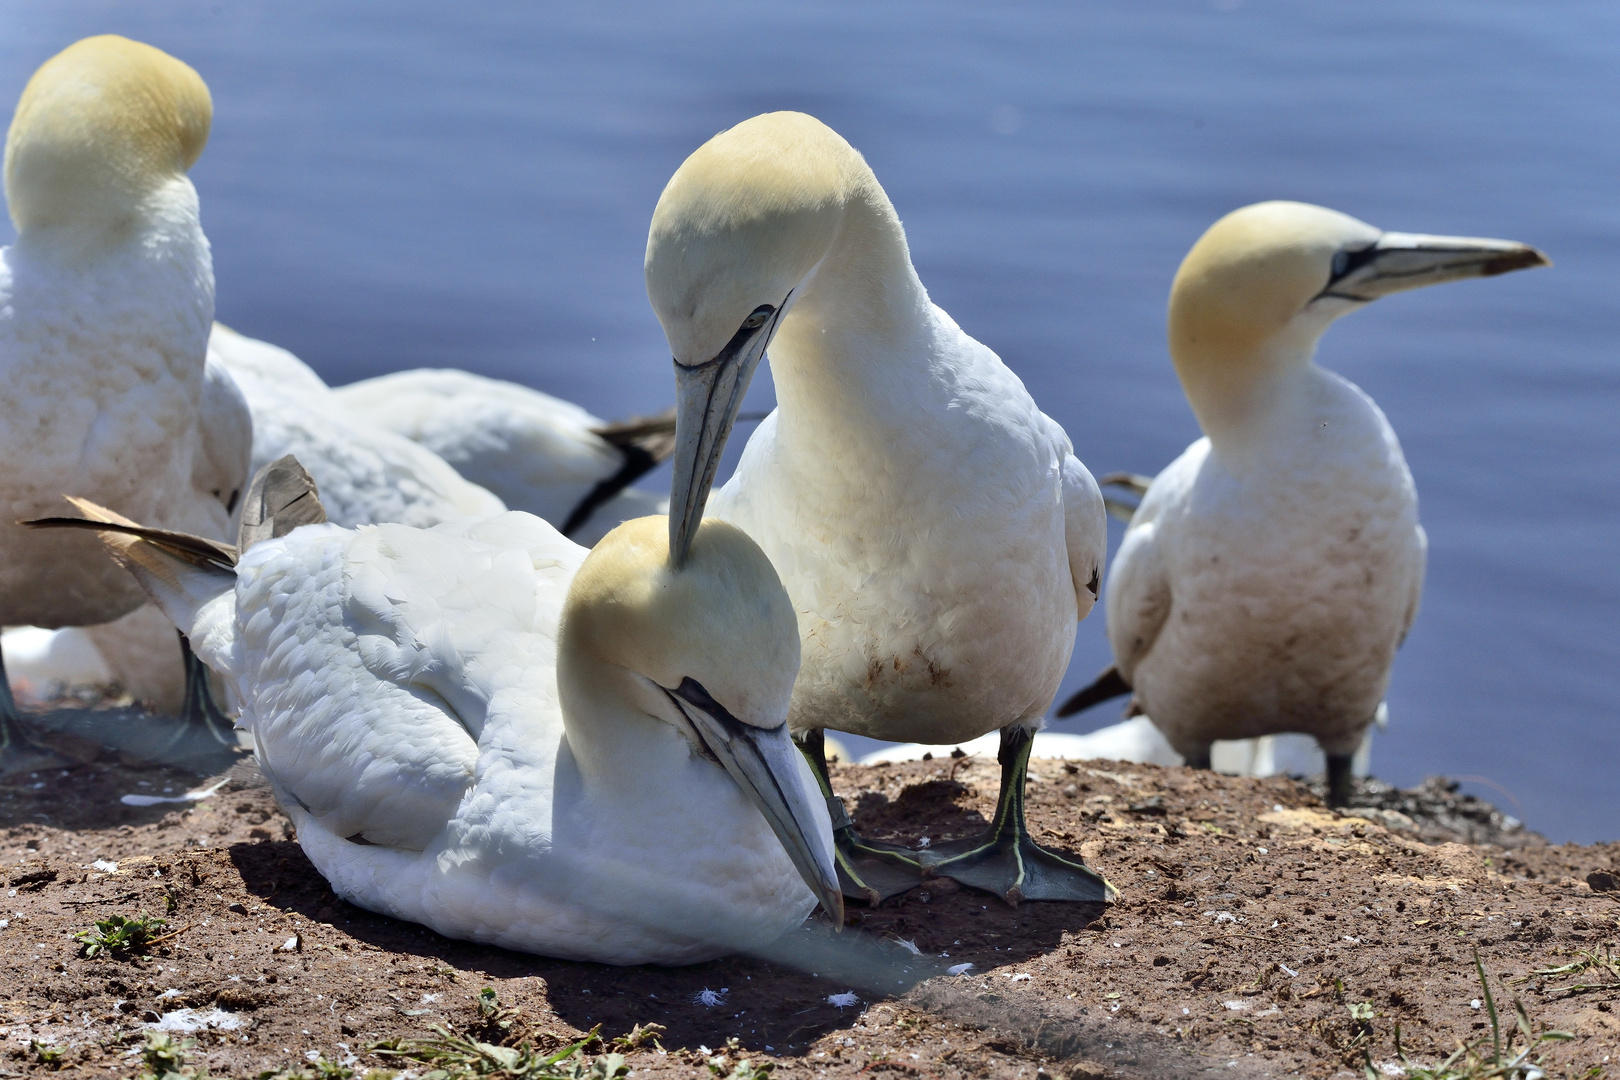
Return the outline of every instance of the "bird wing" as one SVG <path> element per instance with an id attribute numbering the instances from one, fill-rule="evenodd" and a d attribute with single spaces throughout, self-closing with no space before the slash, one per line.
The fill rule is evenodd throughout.
<path id="1" fill-rule="evenodd" d="M 537 518 L 512 512 L 481 520 L 463 519 L 425 531 L 391 523 L 354 532 L 320 525 L 256 545 L 241 562 L 238 591 L 238 641 L 232 674 L 264 769 L 281 794 L 301 806 L 329 833 L 356 841 L 421 851 L 449 822 L 480 771 L 480 738 L 493 711 L 514 700 L 560 737 L 554 673 L 556 629 L 567 585 L 585 554 Z"/>
<path id="2" fill-rule="evenodd" d="M 254 472 L 287 454 L 293 454 L 313 476 L 330 520 L 348 527 L 385 522 L 399 522 L 425 528 L 462 516 L 491 516 L 507 509 L 497 495 L 466 479 L 430 449 L 353 414 L 318 377 L 290 353 L 217 327 L 210 347 L 235 380 L 252 411 Z"/>
<path id="3" fill-rule="evenodd" d="M 1154 645 L 1172 609 L 1173 593 L 1165 555 L 1164 520 L 1189 497 L 1193 482 L 1209 451 L 1208 439 L 1200 439 L 1161 472 L 1147 488 L 1129 524 L 1110 573 L 1105 603 L 1108 635 L 1115 659 L 1115 669 L 1127 684 L 1133 683 L 1135 667 Z"/>
<path id="4" fill-rule="evenodd" d="M 1062 427 L 1049 417 L 1040 415 L 1054 444 L 1060 464 L 1065 528 L 1064 537 L 1077 604 L 1078 620 L 1083 621 L 1093 608 L 1099 595 L 1107 548 L 1107 513 L 1100 489 L 1092 474 L 1073 452 L 1071 441 Z"/>
<path id="5" fill-rule="evenodd" d="M 1415 564 L 1404 621 L 1397 644 L 1397 648 L 1403 645 L 1419 611 L 1426 572 L 1427 540 L 1426 532 L 1420 524 L 1414 527 Z"/>
<path id="6" fill-rule="evenodd" d="M 596 431 L 606 423 L 579 406 L 521 385 L 455 370 L 421 369 L 394 373 L 334 389 L 334 399 L 357 416 L 423 446 L 451 464 L 464 477 L 493 491 L 513 509 L 526 510 L 560 526 L 579 502 L 625 467 L 626 453 Z"/>
<path id="7" fill-rule="evenodd" d="M 1127 683 L 1131 683 L 1136 665 L 1152 648 L 1170 612 L 1172 595 L 1159 540 L 1157 522 L 1134 523 L 1128 528 L 1111 570 L 1105 603 L 1108 635 L 1115 659 L 1115 669 Z"/>

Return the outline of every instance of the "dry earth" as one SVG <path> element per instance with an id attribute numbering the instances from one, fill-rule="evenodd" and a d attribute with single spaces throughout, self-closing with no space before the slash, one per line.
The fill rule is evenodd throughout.
<path id="1" fill-rule="evenodd" d="M 135 1076 L 148 1029 L 199 1026 L 189 1060 L 218 1076 L 249 1077 L 322 1059 L 355 1069 L 427 1067 L 374 1053 L 379 1040 L 429 1035 L 432 1024 L 492 1040 L 561 1047 L 599 1026 L 605 1039 L 654 1023 L 665 1030 L 625 1056 L 634 1077 L 749 1075 L 737 1062 L 772 1063 L 777 1078 L 1309 1076 L 1399 1074 L 1395 1028 L 1411 1061 L 1429 1064 L 1491 1032 L 1473 957 L 1482 961 L 1507 1032 L 1517 997 L 1534 1026 L 1575 1035 L 1537 1048 L 1549 1076 L 1620 1075 L 1620 845 L 1551 845 L 1438 782 L 1406 794 L 1373 784 L 1357 817 L 1327 812 L 1306 785 L 1116 763 L 1036 762 L 1028 808 L 1038 840 L 1083 854 L 1121 888 L 1122 901 L 1106 910 L 1034 902 L 1017 908 L 939 880 L 874 910 L 852 907 L 844 934 L 816 921 L 766 954 L 678 969 L 623 969 L 554 961 L 450 940 L 339 901 L 308 864 L 250 760 L 237 763 L 212 797 L 185 804 L 123 805 L 123 794 L 175 794 L 214 782 L 80 744 L 75 767 L 7 778 L 0 790 L 0 1075 Z M 997 787 L 995 763 L 971 758 L 837 769 L 834 781 L 865 831 L 944 840 L 981 827 Z M 167 919 L 150 951 L 86 957 L 76 936 L 99 918 L 145 912 Z M 518 1014 L 504 1031 L 479 1015 L 478 994 L 486 986 Z"/>

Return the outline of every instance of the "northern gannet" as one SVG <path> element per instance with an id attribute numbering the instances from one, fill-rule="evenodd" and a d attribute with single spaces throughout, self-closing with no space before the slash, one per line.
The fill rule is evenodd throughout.
<path id="1" fill-rule="evenodd" d="M 232 395 L 213 392 L 205 367 L 207 333 L 214 311 L 214 281 L 209 247 L 199 222 L 197 193 L 186 175 L 207 141 L 212 114 L 208 90 L 195 70 L 151 46 L 111 35 L 82 39 L 43 64 L 23 89 L 4 151 L 5 190 L 18 241 L 0 253 L 0 461 L 0 623 L 54 627 L 103 623 L 139 607 L 145 594 L 84 537 L 45 536 L 20 529 L 17 520 L 58 510 L 63 492 L 78 492 L 163 527 L 218 537 L 228 536 L 233 505 L 246 478 L 245 462 L 209 430 L 202 407 Z M 21 746 L 14 705 L 0 669 L 0 772 L 39 758 L 37 750 Z M 235 743 L 227 723 L 198 683 L 183 712 L 188 724 L 214 738 Z M 243 416 L 223 418 L 224 429 L 238 430 Z"/>
<path id="2" fill-rule="evenodd" d="M 1136 510 L 1111 571 L 1105 601 L 1114 666 L 1063 706 L 1061 716 L 1126 692 L 1190 763 L 1208 767 L 1211 742 L 1292 731 L 1314 735 L 1325 751 L 1331 804 L 1347 803 L 1353 756 L 1382 701 L 1395 653 L 1418 611 L 1427 553 L 1415 489 L 1394 432 L 1377 406 L 1360 389 L 1312 360 L 1319 338 L 1335 319 L 1391 292 L 1548 264 L 1539 250 L 1513 242 L 1385 232 L 1338 212 L 1295 202 L 1266 202 L 1234 211 L 1212 226 L 1185 257 L 1172 285 L 1168 316 L 1170 356 L 1204 435 L 1154 479 Z"/>
<path id="3" fill-rule="evenodd" d="M 332 389 L 336 399 L 358 417 L 429 448 L 469 480 L 495 493 L 508 507 L 538 515 L 587 547 L 623 520 L 667 511 L 667 498 L 628 486 L 668 457 L 673 448 L 674 414 L 614 422 L 604 421 L 575 404 L 521 385 L 452 369 L 419 369 L 397 372 Z"/>
<path id="4" fill-rule="evenodd" d="M 785 723 L 800 650 L 790 603 L 766 557 L 739 529 L 706 522 L 679 570 L 668 564 L 668 523 L 661 517 L 626 522 L 588 552 L 533 515 L 511 512 L 420 529 L 394 523 L 351 530 L 328 524 L 289 525 L 320 518 L 306 474 L 293 491 L 295 463 L 280 462 L 254 482 L 238 548 L 141 528 L 82 501 L 87 518 L 113 523 L 102 539 L 238 694 L 259 762 L 309 857 L 337 894 L 360 906 L 462 938 L 557 957 L 617 964 L 688 963 L 765 944 L 801 923 L 819 900 L 842 923 L 827 810 Z M 287 502 L 305 513 L 284 521 Z"/>
<path id="5" fill-rule="evenodd" d="M 831 800 L 819 738 L 824 727 L 890 740 L 944 743 L 1000 729 L 1003 782 L 995 821 L 983 837 L 918 853 L 861 841 L 833 799 L 841 868 L 849 895 L 876 898 L 915 885 L 919 868 L 1017 899 L 1104 900 L 1113 889 L 1077 858 L 1039 849 L 1024 827 L 1022 797 L 1030 744 L 1070 659 L 1076 625 L 1094 604 L 1105 553 L 1105 517 L 1100 492 L 1060 427 L 1039 411 L 1017 376 L 933 304 L 911 265 L 904 232 L 888 198 L 862 157 L 829 127 L 801 113 L 758 116 L 716 136 L 690 156 L 669 181 L 654 212 L 646 259 L 648 293 L 674 353 L 678 418 L 670 526 L 677 562 L 704 511 L 707 490 L 747 385 L 769 345 L 779 407 L 751 437 L 732 478 L 710 503 L 709 514 L 742 527 L 770 556 L 798 612 L 804 657 L 789 717 Z"/>
<path id="6" fill-rule="evenodd" d="M 209 340 L 209 352 L 230 372 L 252 408 L 254 427 L 253 467 L 255 471 L 290 453 L 314 476 L 330 520 L 346 527 L 389 522 L 427 527 L 462 516 L 490 516 L 507 508 L 495 494 L 466 479 L 434 452 L 349 410 L 316 373 L 289 351 L 216 324 Z"/>

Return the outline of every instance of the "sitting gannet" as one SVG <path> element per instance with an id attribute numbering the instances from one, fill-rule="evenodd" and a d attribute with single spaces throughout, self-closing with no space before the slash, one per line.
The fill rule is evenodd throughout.
<path id="1" fill-rule="evenodd" d="M 694 962 L 767 943 L 800 923 L 820 900 L 839 924 L 842 918 L 827 811 L 785 723 L 800 648 L 789 600 L 764 554 L 739 529 L 706 522 L 679 570 L 669 565 L 666 519 L 645 517 L 622 525 L 589 552 L 525 512 L 462 519 L 425 530 L 392 523 L 349 531 L 321 520 L 308 477 L 289 458 L 266 469 L 250 490 L 239 549 L 137 526 L 84 501 L 75 502 L 95 522 L 112 522 L 102 538 L 237 695 L 261 766 L 309 858 L 338 894 L 364 908 L 427 925 L 443 934 L 561 958 L 621 964 Z"/>
<path id="2" fill-rule="evenodd" d="M 901 222 L 868 165 L 841 137 L 808 115 L 784 112 L 755 117 L 713 138 L 686 160 L 666 186 L 654 214 L 646 259 L 647 290 L 674 354 L 679 416 L 670 523 L 676 562 L 703 513 L 707 490 L 749 380 L 769 345 L 779 406 L 755 433 L 709 513 L 743 528 L 769 555 L 798 611 L 803 660 L 789 716 L 829 797 L 819 731 L 827 727 L 889 740 L 942 744 L 1001 729 L 1002 792 L 994 823 L 982 838 L 919 852 L 868 844 L 855 835 L 840 807 L 834 811 L 840 862 L 851 895 L 873 898 L 914 885 L 921 868 L 1009 898 L 1104 900 L 1112 889 L 1077 858 L 1045 851 L 1028 838 L 1021 804 L 1030 744 L 1070 659 L 1076 624 L 1094 604 L 1105 551 L 1105 518 L 1100 492 L 1060 427 L 1040 412 L 1015 374 L 931 303 L 911 264 Z"/>
<path id="3" fill-rule="evenodd" d="M 608 423 L 575 404 L 524 386 L 453 369 L 420 369 L 397 372 L 333 389 L 333 396 L 355 416 L 417 442 L 440 456 L 464 477 L 494 492 L 509 507 L 538 515 L 587 547 L 621 521 L 667 511 L 667 498 L 628 486 L 667 458 L 674 448 L 674 410 L 666 415 Z"/>
<path id="4" fill-rule="evenodd" d="M 1146 714 L 1190 764 L 1208 767 L 1211 742 L 1295 731 L 1315 736 L 1325 752 L 1330 803 L 1343 806 L 1349 797 L 1352 757 L 1382 702 L 1394 655 L 1418 612 L 1427 540 L 1418 520 L 1416 492 L 1394 432 L 1377 406 L 1356 386 L 1312 361 L 1318 339 L 1336 318 L 1396 291 L 1548 264 L 1543 254 L 1525 245 L 1495 240 L 1386 233 L 1340 213 L 1300 203 L 1268 202 L 1236 210 L 1212 226 L 1184 259 L 1170 292 L 1169 337 L 1171 359 L 1205 435 L 1154 479 L 1133 516 L 1109 578 L 1105 608 L 1115 665 L 1061 708 L 1062 716 L 1118 694 L 1133 693 L 1132 711 Z"/>
<path id="5" fill-rule="evenodd" d="M 206 85 L 190 67 L 150 46 L 112 35 L 83 39 L 40 66 L 21 95 L 5 147 L 5 191 L 18 241 L 0 253 L 0 493 L 0 622 L 49 628 L 104 623 L 144 603 L 142 591 L 85 538 L 30 534 L 14 524 L 20 519 L 58 510 L 63 492 L 82 493 L 156 525 L 212 536 L 228 536 L 232 509 L 247 477 L 245 456 L 229 444 L 248 424 L 245 414 L 221 415 L 212 429 L 203 409 L 241 401 L 228 386 L 215 387 L 205 365 L 207 336 L 214 309 L 214 280 L 208 244 L 199 223 L 197 194 L 186 174 L 207 141 L 212 107 Z M 15 708 L 0 665 L 0 772 L 42 760 L 37 750 L 20 745 Z M 192 731 L 235 744 L 227 722 L 214 707 L 192 659 L 193 692 L 183 713 Z"/>
<path id="6" fill-rule="evenodd" d="M 253 412 L 253 471 L 291 453 L 315 478 L 330 520 L 347 527 L 390 522 L 426 527 L 464 516 L 489 516 L 507 509 L 496 495 L 468 480 L 430 450 L 351 411 L 313 370 L 286 350 L 215 324 L 209 340 L 209 351 L 232 374 Z"/>

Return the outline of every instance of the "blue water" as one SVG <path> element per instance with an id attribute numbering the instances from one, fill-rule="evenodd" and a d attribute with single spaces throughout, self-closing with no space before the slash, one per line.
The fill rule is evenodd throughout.
<path id="1" fill-rule="evenodd" d="M 1389 229 L 1506 237 L 1542 246 L 1556 268 L 1396 296 L 1348 318 L 1327 335 L 1320 358 L 1374 395 L 1399 431 L 1420 489 L 1432 547 L 1424 611 L 1398 660 L 1390 695 L 1392 726 L 1375 742 L 1375 771 L 1402 784 L 1436 772 L 1481 778 L 1471 784 L 1555 839 L 1620 838 L 1620 634 L 1620 357 L 1620 205 L 1613 182 L 1620 173 L 1620 8 L 1592 0 L 1548 6 L 1493 0 L 1344 4 L 1298 2 L 914 4 L 872 2 L 531 4 L 105 3 L 12 0 L 0 8 L 0 101 L 11 102 L 36 64 L 81 35 L 113 31 L 147 40 L 191 62 L 211 84 L 216 110 L 213 140 L 194 173 L 215 250 L 221 320 L 297 351 L 334 383 L 418 365 L 452 365 L 527 382 L 612 416 L 664 407 L 672 394 L 668 355 L 641 285 L 646 222 L 667 175 L 708 135 L 762 110 L 793 107 L 819 115 L 865 152 L 906 222 L 915 260 L 936 301 L 1014 367 L 1094 470 L 1156 471 L 1198 434 L 1162 345 L 1164 294 L 1181 254 L 1217 215 L 1248 202 L 1280 196 L 1324 203 Z M 1108 662 L 1100 615 L 1082 626 L 1066 693 Z M 1061 728 L 1085 731 L 1115 718 L 1101 709 Z M 768 405 L 772 388 L 762 376 L 753 405 Z"/>

